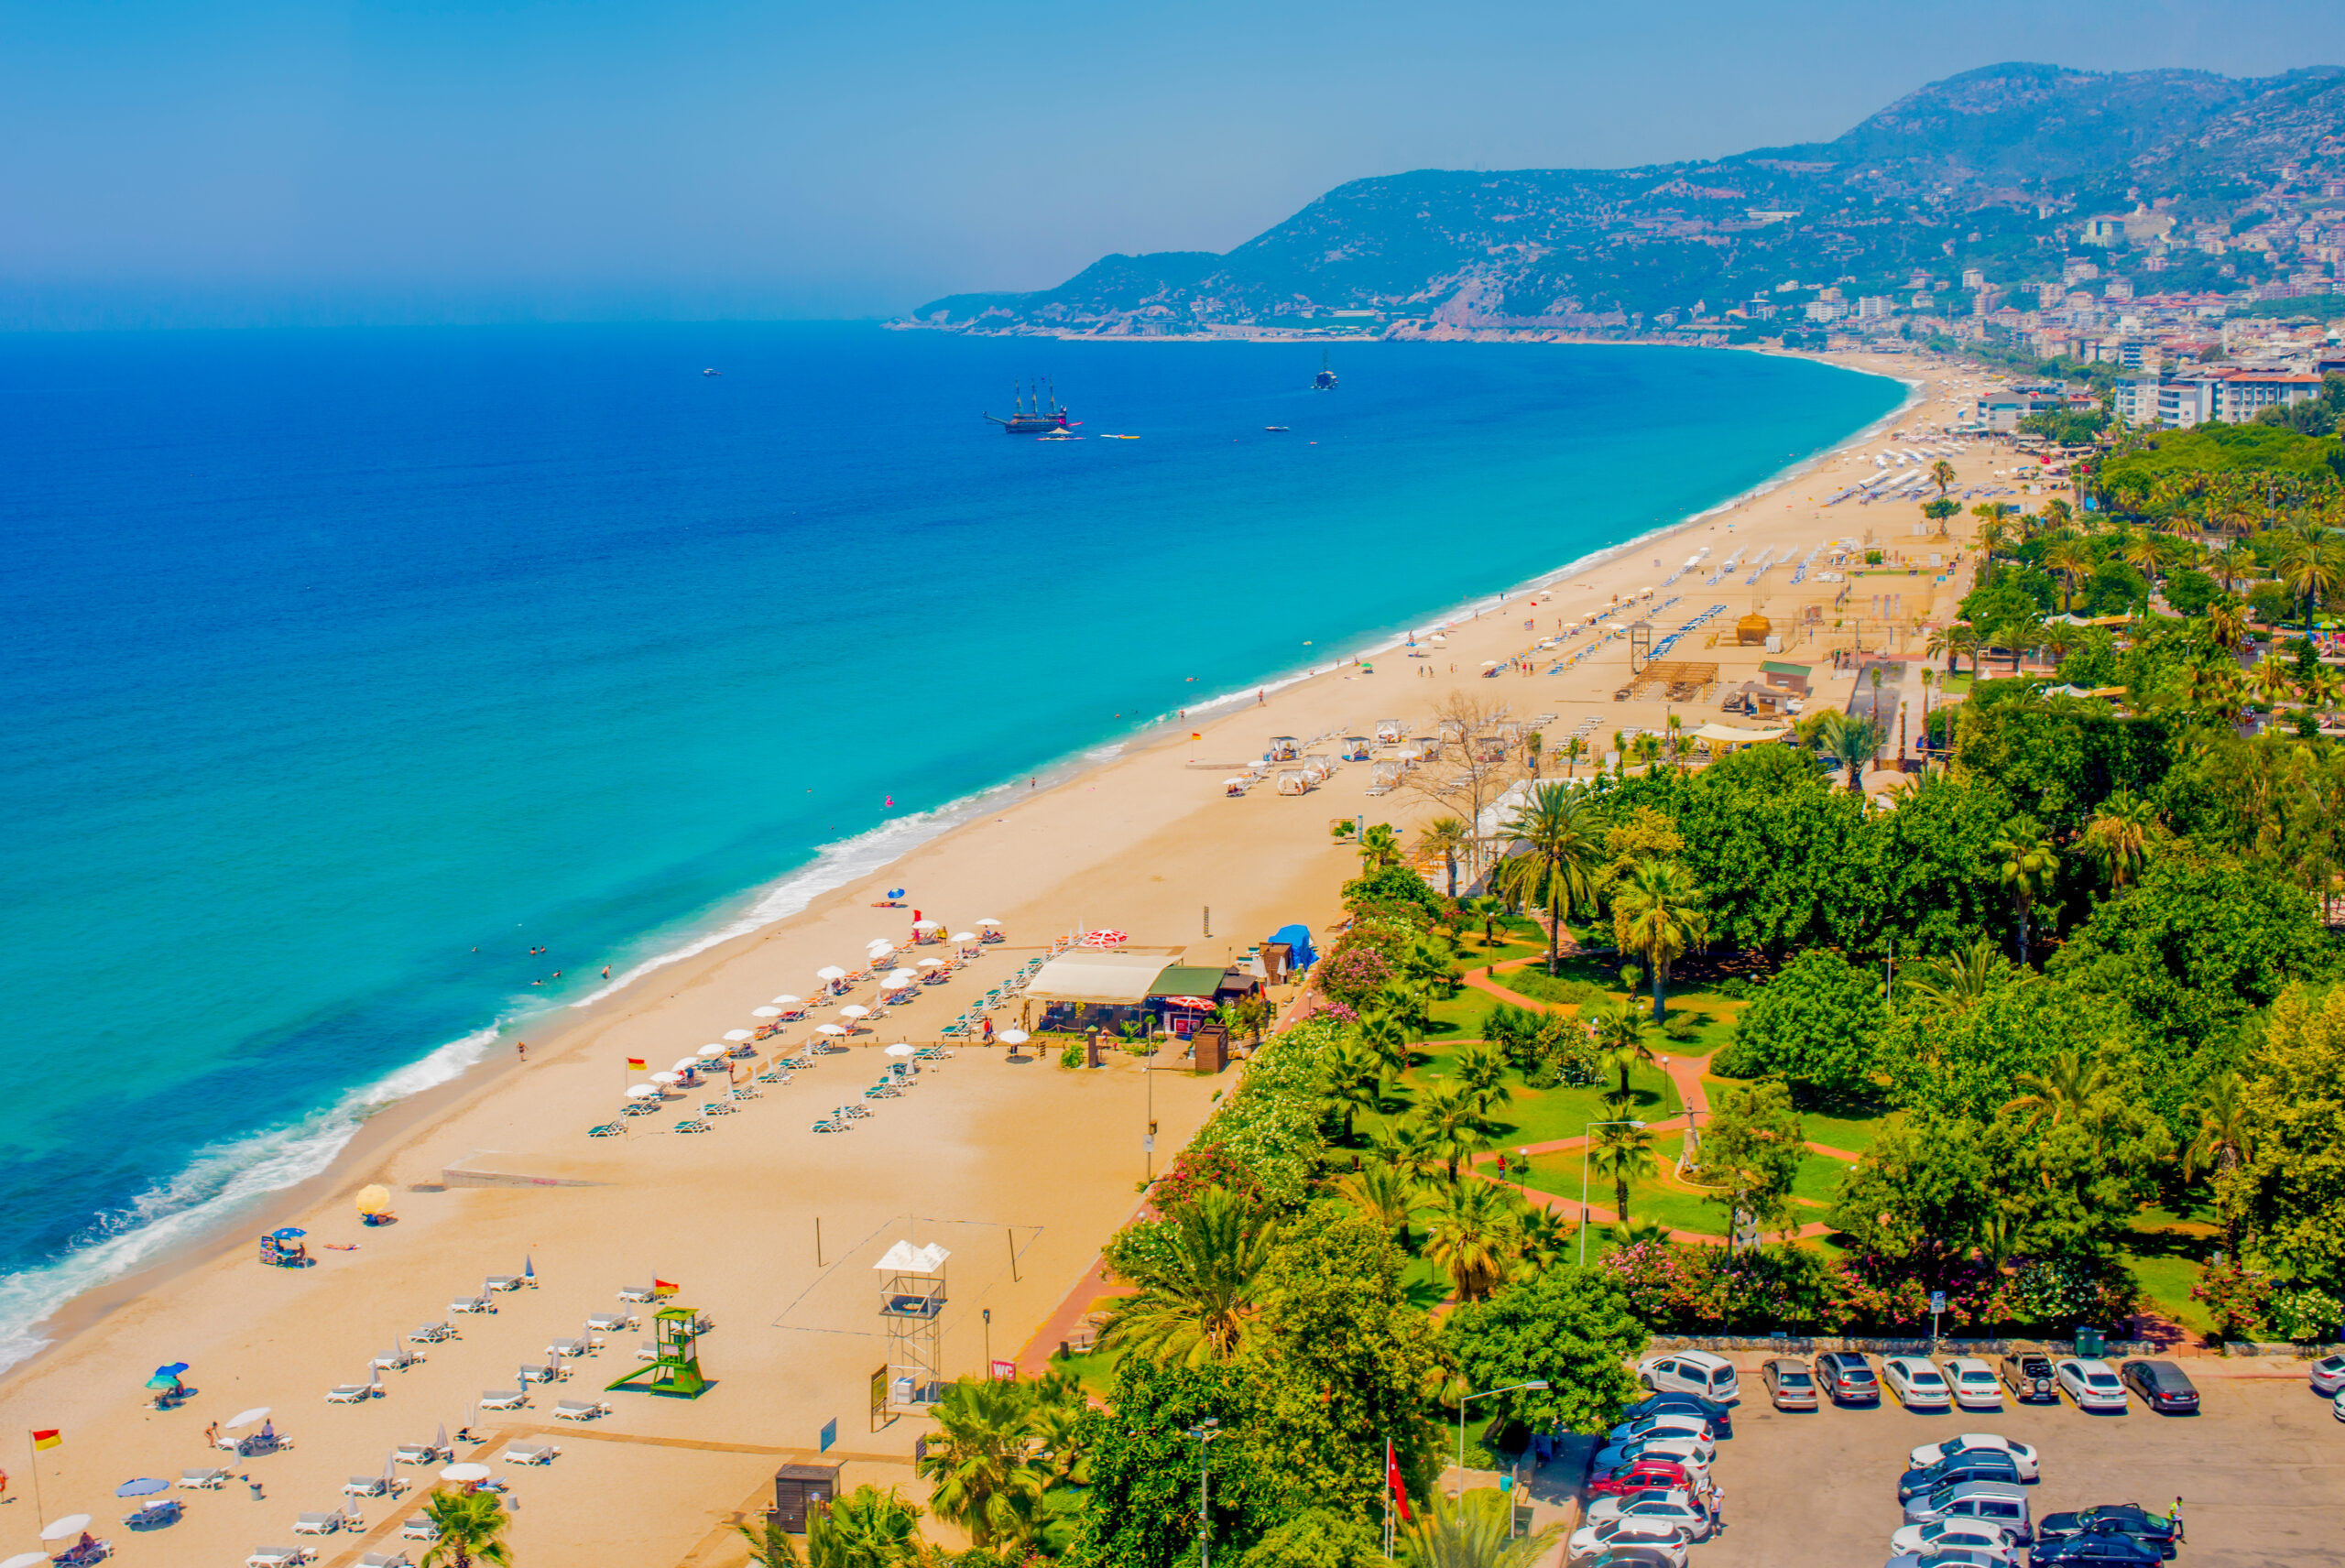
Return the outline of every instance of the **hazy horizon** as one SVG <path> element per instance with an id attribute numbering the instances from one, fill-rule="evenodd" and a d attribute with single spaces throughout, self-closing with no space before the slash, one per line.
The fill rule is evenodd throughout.
<path id="1" fill-rule="evenodd" d="M 1479 1 L 1445 8 L 1303 4 L 1269 16 L 1221 0 L 1139 13 L 1038 13 L 1031 27 L 941 7 L 711 5 L 121 3 L 59 8 L 0 5 L 0 329 L 889 315 L 948 291 L 1048 288 L 1109 252 L 1228 250 L 1343 181 L 1421 168 L 1621 167 L 1832 137 L 1926 82 L 2012 59 L 2109 71 L 2184 67 L 2252 77 L 2345 60 L 2345 8 L 2297 0 L 2250 0 L 2218 7 L 1986 0 L 1950 27 L 1944 12 L 1892 15 L 1847 0 L 1753 10 L 1702 0 L 1658 34 L 1639 13 Z"/>

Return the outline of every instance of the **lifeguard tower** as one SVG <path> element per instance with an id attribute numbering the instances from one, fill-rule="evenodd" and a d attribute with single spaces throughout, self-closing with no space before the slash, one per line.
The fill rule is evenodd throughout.
<path id="1" fill-rule="evenodd" d="M 944 1267 L 949 1252 L 939 1244 L 917 1247 L 908 1239 L 895 1242 L 874 1268 L 883 1275 L 879 1310 L 887 1338 L 886 1409 L 892 1413 L 923 1413 L 942 1398 L 943 1384 L 941 1370 L 941 1317 L 947 1300 Z"/>
<path id="2" fill-rule="evenodd" d="M 699 1367 L 696 1353 L 698 1314 L 696 1310 L 672 1305 L 655 1313 L 654 1359 L 647 1366 L 628 1373 L 607 1385 L 606 1391 L 639 1391 L 665 1396 L 695 1399 L 710 1386 Z"/>

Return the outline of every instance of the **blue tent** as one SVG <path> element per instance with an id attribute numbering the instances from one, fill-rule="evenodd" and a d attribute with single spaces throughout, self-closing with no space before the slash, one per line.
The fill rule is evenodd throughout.
<path id="1" fill-rule="evenodd" d="M 1286 944 L 1290 950 L 1292 966 L 1297 969 L 1306 969 L 1315 963 L 1316 956 L 1309 929 L 1300 924 L 1292 924 L 1276 931 L 1271 938 L 1271 942 Z"/>

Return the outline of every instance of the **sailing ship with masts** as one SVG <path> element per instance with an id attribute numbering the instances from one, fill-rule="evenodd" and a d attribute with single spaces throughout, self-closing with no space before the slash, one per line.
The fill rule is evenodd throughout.
<path id="1" fill-rule="evenodd" d="M 1005 418 L 986 413 L 984 418 L 1003 427 L 1005 433 L 1015 435 L 1038 435 L 1068 430 L 1070 411 L 1059 403 L 1053 386 L 1046 381 L 1040 391 L 1030 382 L 1024 389 L 1013 387 L 1013 416 Z M 1042 400 L 1047 394 L 1050 407 L 1045 410 Z"/>

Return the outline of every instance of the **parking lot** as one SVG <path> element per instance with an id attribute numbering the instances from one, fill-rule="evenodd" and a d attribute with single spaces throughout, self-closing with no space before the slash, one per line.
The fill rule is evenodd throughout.
<path id="1" fill-rule="evenodd" d="M 1694 1551 L 1694 1568 L 1860 1568 L 1887 1563 L 1889 1537 L 1903 1519 L 1894 1491 L 1911 1447 L 1964 1432 L 1996 1432 L 2036 1446 L 2042 1455 L 2042 1481 L 2029 1488 L 2034 1516 L 2100 1503 L 2135 1502 L 2162 1513 L 2180 1496 L 2187 1534 L 2176 1568 L 2293 1568 L 2345 1563 L 2345 1429 L 2296 1364 L 2194 1359 L 2182 1363 L 2201 1392 L 2201 1413 L 2192 1418 L 2150 1415 L 2135 1399 L 2127 1415 L 2088 1415 L 2068 1405 L 2006 1405 L 2003 1413 L 1913 1414 L 1885 1396 L 1881 1406 L 1793 1413 L 1772 1410 L 1753 1357 L 1736 1356 L 1741 1388 L 1731 1440 L 1719 1445 L 1713 1475 L 1725 1492 L 1725 1532 Z"/>

